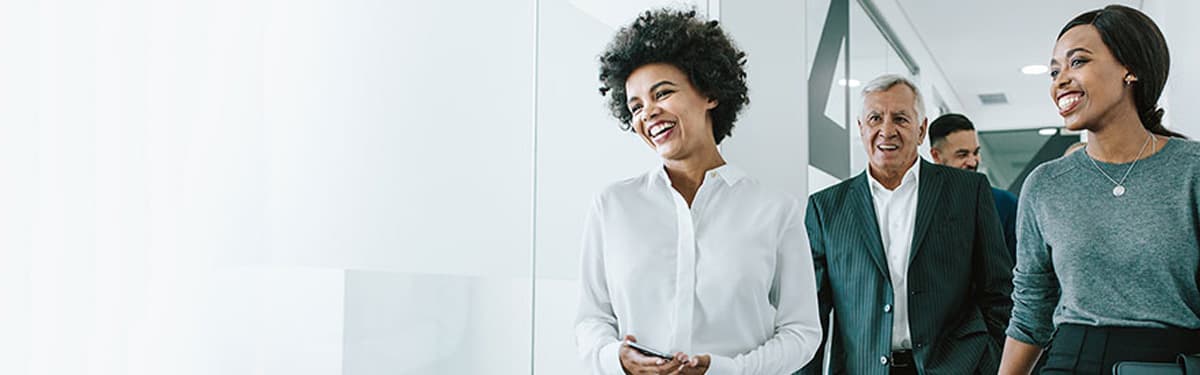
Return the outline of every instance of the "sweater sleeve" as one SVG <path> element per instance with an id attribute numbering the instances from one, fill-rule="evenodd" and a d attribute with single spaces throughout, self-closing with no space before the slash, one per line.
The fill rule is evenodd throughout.
<path id="1" fill-rule="evenodd" d="M 1034 170 L 1023 185 L 1021 198 L 1018 202 L 1016 230 L 1017 234 L 1016 264 L 1013 273 L 1013 305 L 1012 316 L 1006 332 L 1008 336 L 1025 343 L 1042 347 L 1047 347 L 1054 330 L 1053 313 L 1061 294 L 1058 281 L 1051 258 L 1051 248 L 1044 240 L 1036 211 L 1038 206 L 1039 170 Z"/>

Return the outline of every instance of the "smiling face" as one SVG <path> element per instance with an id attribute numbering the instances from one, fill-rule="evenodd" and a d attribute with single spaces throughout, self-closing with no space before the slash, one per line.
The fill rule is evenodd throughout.
<path id="1" fill-rule="evenodd" d="M 872 170 L 890 174 L 903 172 L 908 169 L 917 158 L 917 150 L 925 136 L 926 122 L 917 111 L 915 101 L 915 92 L 905 84 L 897 84 L 886 90 L 867 93 L 864 97 L 863 113 L 858 122 L 861 138 L 868 155 L 869 165 Z"/>
<path id="2" fill-rule="evenodd" d="M 639 67 L 630 74 L 625 83 L 628 107 L 632 115 L 632 129 L 665 160 L 682 160 L 697 154 L 706 148 L 716 148 L 709 110 L 716 107 L 717 101 L 706 98 L 698 91 L 683 72 L 670 64 L 654 63 Z"/>
<path id="3" fill-rule="evenodd" d="M 941 142 L 936 142 L 931 150 L 931 155 L 935 163 L 961 169 L 976 171 L 980 161 L 980 148 L 976 132 L 972 130 L 960 130 L 948 134 Z"/>
<path id="4" fill-rule="evenodd" d="M 1069 29 L 1057 42 L 1053 51 L 1050 74 L 1053 79 L 1050 94 L 1066 127 L 1071 130 L 1096 130 L 1129 111 L 1136 113 L 1133 97 L 1132 84 L 1126 85 L 1126 78 L 1133 80 L 1137 79 L 1115 57 L 1102 40 L 1096 28 L 1090 25 L 1082 25 Z"/>

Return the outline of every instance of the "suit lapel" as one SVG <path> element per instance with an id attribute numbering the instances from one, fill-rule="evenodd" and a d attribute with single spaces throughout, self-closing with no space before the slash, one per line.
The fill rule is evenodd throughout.
<path id="1" fill-rule="evenodd" d="M 919 250 L 930 226 L 942 189 L 943 180 L 939 174 L 943 171 L 922 160 L 917 161 L 922 163 L 919 177 L 917 210 L 914 225 L 913 243 L 910 249 L 910 264 Z"/>
<path id="2" fill-rule="evenodd" d="M 852 195 L 852 212 L 857 211 L 863 214 L 855 215 L 860 221 L 860 227 L 864 228 L 866 247 L 867 252 L 884 278 L 890 280 L 890 275 L 886 264 L 885 255 L 875 210 L 866 171 L 856 177 L 853 186 L 856 190 Z"/>

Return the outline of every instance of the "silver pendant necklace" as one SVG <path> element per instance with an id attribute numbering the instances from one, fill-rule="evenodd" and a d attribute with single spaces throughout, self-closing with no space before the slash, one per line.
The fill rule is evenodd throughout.
<path id="1" fill-rule="evenodd" d="M 1126 188 L 1124 187 L 1124 183 L 1132 170 L 1133 169 L 1148 145 L 1153 141 L 1156 148 L 1157 146 L 1157 141 L 1152 133 L 1151 133 L 1136 156 L 1120 181 L 1114 179 L 1101 169 L 1094 159 L 1089 154 L 1087 157 L 1101 174 L 1113 183 L 1115 186 L 1112 190 L 1112 195 L 1115 197 L 1122 197 L 1126 192 Z"/>

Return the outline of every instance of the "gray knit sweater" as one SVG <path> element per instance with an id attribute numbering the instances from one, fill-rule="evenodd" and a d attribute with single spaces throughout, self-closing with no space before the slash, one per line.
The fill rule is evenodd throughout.
<path id="1" fill-rule="evenodd" d="M 1013 298 L 1014 305 L 1007 335 L 1023 342 L 1045 347 L 1057 326 L 1066 323 L 1094 326 L 1200 328 L 1200 230 L 1200 143 L 1171 138 L 1160 152 L 1138 162 L 1124 184 L 1128 191 L 1121 197 L 1112 196 L 1114 184 L 1101 174 L 1084 151 L 1038 166 L 1025 181 L 1019 201 L 1017 229 L 1018 239 Z M 1099 167 L 1118 181 L 1131 164 L 1098 163 Z"/>

